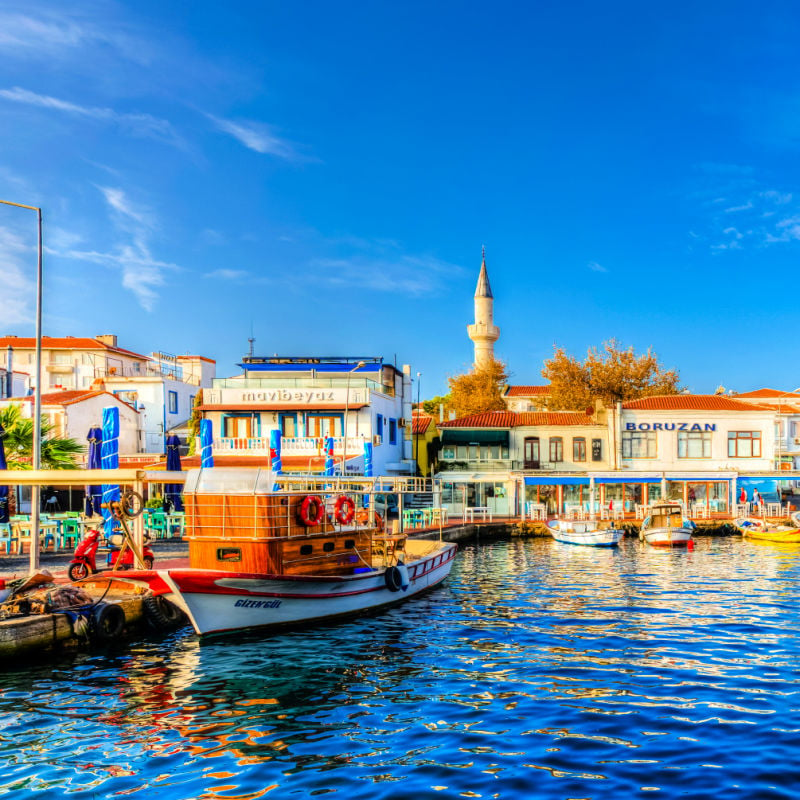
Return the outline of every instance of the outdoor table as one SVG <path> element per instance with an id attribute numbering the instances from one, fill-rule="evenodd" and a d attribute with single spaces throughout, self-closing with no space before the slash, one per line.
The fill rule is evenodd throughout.
<path id="1" fill-rule="evenodd" d="M 474 507 L 466 507 L 464 510 L 464 521 L 465 523 L 469 517 L 469 521 L 474 522 L 474 518 L 475 512 L 481 513 L 484 521 L 486 521 L 487 515 L 490 522 L 492 519 L 492 514 L 488 506 L 476 506 Z"/>
<path id="2" fill-rule="evenodd" d="M 708 506 L 704 503 L 699 502 L 692 505 L 692 516 L 699 518 L 709 518 L 709 513 Z"/>
<path id="3" fill-rule="evenodd" d="M 779 516 L 781 513 L 781 502 L 770 502 L 766 503 L 767 515 L 770 516 Z"/>
<path id="4" fill-rule="evenodd" d="M 431 520 L 433 524 L 446 524 L 448 517 L 448 509 L 444 507 L 434 507 L 430 509 L 431 513 Z"/>
<path id="5" fill-rule="evenodd" d="M 584 515 L 583 509 L 580 503 L 565 503 L 565 512 L 566 516 L 570 519 L 582 519 Z"/>
<path id="6" fill-rule="evenodd" d="M 17 554 L 21 554 L 24 543 L 31 544 L 31 520 L 25 521 L 21 520 L 16 522 L 12 523 L 12 529 L 15 533 L 16 547 Z M 40 536 L 40 548 L 46 543 L 47 537 L 51 536 L 53 539 L 53 544 L 54 552 L 58 552 L 58 527 L 56 523 L 41 519 L 39 524 Z"/>
<path id="7" fill-rule="evenodd" d="M 749 503 L 741 503 L 736 505 L 735 512 L 737 517 L 745 517 L 749 515 Z"/>

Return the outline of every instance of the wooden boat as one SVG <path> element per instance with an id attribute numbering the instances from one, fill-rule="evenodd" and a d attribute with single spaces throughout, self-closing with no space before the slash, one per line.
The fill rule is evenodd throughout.
<path id="1" fill-rule="evenodd" d="M 693 522 L 684 516 L 682 507 L 678 503 L 662 502 L 653 505 L 649 516 L 644 519 L 639 536 L 640 540 L 644 541 L 653 546 L 662 547 L 685 546 L 691 542 L 695 527 Z"/>
<path id="2" fill-rule="evenodd" d="M 800 528 L 794 526 L 772 523 L 763 518 L 756 517 L 736 518 L 733 524 L 746 538 L 787 543 L 800 543 Z"/>
<path id="3" fill-rule="evenodd" d="M 457 548 L 455 544 L 439 541 L 415 540 L 382 530 L 374 513 L 364 513 L 363 504 L 370 496 L 362 492 L 273 492 L 274 474 L 264 469 L 207 468 L 188 472 L 184 493 L 186 528 L 185 537 L 189 542 L 189 567 L 125 573 L 125 580 L 147 584 L 155 594 L 166 598 L 184 610 L 199 636 L 253 628 L 271 628 L 352 615 L 378 609 L 403 601 L 443 581 L 449 574 Z"/>
<path id="4" fill-rule="evenodd" d="M 555 540 L 563 543 L 599 547 L 611 547 L 616 546 L 624 535 L 624 531 L 612 528 L 600 530 L 595 523 L 590 521 L 579 521 L 554 519 L 545 523 L 548 530 Z"/>

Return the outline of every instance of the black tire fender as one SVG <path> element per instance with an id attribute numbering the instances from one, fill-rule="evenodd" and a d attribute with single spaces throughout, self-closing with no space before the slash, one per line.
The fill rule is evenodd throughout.
<path id="1" fill-rule="evenodd" d="M 121 606 L 111 603 L 102 603 L 94 607 L 92 614 L 95 633 L 97 637 L 100 641 L 109 642 L 115 640 L 122 634 L 125 624 L 125 613 Z"/>
<path id="2" fill-rule="evenodd" d="M 155 628 L 160 629 L 170 629 L 182 622 L 184 615 L 180 609 L 164 597 L 158 596 L 150 595 L 144 598 L 143 603 L 148 619 Z"/>
<path id="3" fill-rule="evenodd" d="M 384 578 L 387 589 L 392 592 L 396 592 L 400 590 L 402 583 L 402 576 L 400 570 L 395 566 L 390 566 L 385 571 Z"/>

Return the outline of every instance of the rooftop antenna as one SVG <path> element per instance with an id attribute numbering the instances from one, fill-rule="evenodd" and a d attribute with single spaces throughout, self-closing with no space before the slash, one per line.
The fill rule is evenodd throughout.
<path id="1" fill-rule="evenodd" d="M 249 348 L 249 357 L 253 358 L 254 354 L 254 345 L 255 339 L 253 335 L 253 326 L 251 321 L 251 328 L 250 337 L 248 338 Z"/>

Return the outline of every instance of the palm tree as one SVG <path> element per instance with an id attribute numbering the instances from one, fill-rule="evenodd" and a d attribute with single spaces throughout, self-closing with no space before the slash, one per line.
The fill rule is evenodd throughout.
<path id="1" fill-rule="evenodd" d="M 22 406 L 14 404 L 0 410 L 0 424 L 5 432 L 3 439 L 9 469 L 32 469 L 33 437 L 33 419 L 22 417 Z M 43 469 L 78 469 L 77 457 L 85 452 L 85 447 L 74 439 L 52 435 L 54 427 L 45 416 L 42 416 L 41 427 L 42 438 L 41 465 Z"/>
<path id="2" fill-rule="evenodd" d="M 33 438 L 33 420 L 22 416 L 22 405 L 14 404 L 0 410 L 0 428 L 3 432 L 0 436 L 1 443 L 4 448 L 9 469 L 19 469 L 28 470 L 32 469 Z M 74 469 L 78 468 L 77 457 L 84 453 L 85 447 L 74 439 L 52 435 L 54 427 L 43 415 L 41 426 L 42 437 L 41 464 L 43 469 Z M 10 515 L 16 512 L 16 491 L 10 491 L 8 497 L 8 509 Z"/>

